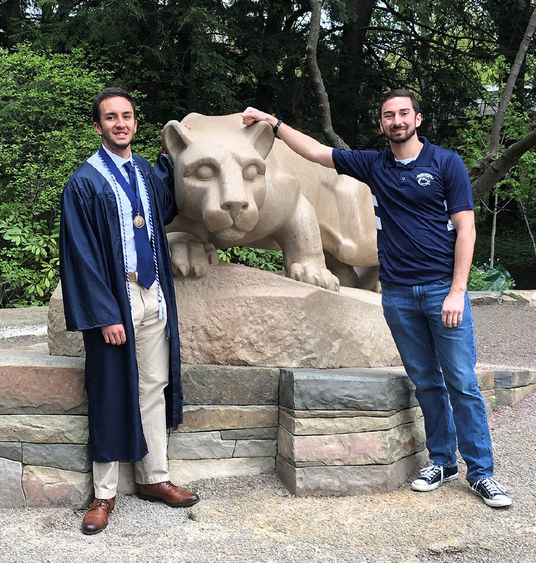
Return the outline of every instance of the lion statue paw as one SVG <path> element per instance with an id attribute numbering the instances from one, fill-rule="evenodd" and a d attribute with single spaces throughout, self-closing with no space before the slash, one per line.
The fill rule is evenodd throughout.
<path id="1" fill-rule="evenodd" d="M 212 243 L 205 241 L 201 241 L 191 234 L 182 232 L 168 233 L 168 240 L 171 258 L 174 274 L 179 277 L 204 277 L 207 273 L 208 267 L 212 264 L 218 263 L 219 259 L 217 251 Z"/>

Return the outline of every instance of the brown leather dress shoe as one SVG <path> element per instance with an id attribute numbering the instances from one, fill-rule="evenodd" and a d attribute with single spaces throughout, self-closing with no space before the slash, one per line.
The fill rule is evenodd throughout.
<path id="1" fill-rule="evenodd" d="M 103 530 L 108 524 L 109 515 L 114 508 L 116 498 L 114 497 L 110 499 L 101 499 L 95 498 L 85 515 L 82 522 L 82 532 L 87 535 L 97 534 Z"/>
<path id="2" fill-rule="evenodd" d="M 171 507 L 188 507 L 196 504 L 199 500 L 199 496 L 193 492 L 174 485 L 169 481 L 153 484 L 138 484 L 139 498 L 153 502 L 157 501 L 162 502 Z"/>

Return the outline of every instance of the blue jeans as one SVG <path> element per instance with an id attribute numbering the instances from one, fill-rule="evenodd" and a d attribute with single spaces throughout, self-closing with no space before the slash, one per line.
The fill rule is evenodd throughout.
<path id="1" fill-rule="evenodd" d="M 457 462 L 456 453 L 457 447 L 467 465 L 467 481 L 473 482 L 493 475 L 493 457 L 485 404 L 478 385 L 474 367 L 477 360 L 470 300 L 466 292 L 463 322 L 454 328 L 444 327 L 441 318 L 442 303 L 450 291 L 451 279 L 445 279 L 415 287 L 382 283 L 382 301 L 384 314 L 406 371 L 416 388 L 416 396 L 423 412 L 426 434 L 426 443 L 430 457 L 434 464 L 453 467 Z"/>

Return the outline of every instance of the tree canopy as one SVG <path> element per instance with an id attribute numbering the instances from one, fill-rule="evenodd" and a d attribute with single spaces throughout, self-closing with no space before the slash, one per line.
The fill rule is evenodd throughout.
<path id="1" fill-rule="evenodd" d="M 331 132 L 352 148 L 377 148 L 385 146 L 377 125 L 377 101 L 387 89 L 403 86 L 415 92 L 421 102 L 424 119 L 420 132 L 434 142 L 460 150 L 471 173 L 478 199 L 496 188 L 524 193 L 525 216 L 533 227 L 536 201 L 528 163 L 533 161 L 535 92 L 533 87 L 535 68 L 534 43 L 529 40 L 514 80 L 510 77 L 535 8 L 530 0 L 126 0 L 118 3 L 101 0 L 1 0 L 0 5 L 0 239 L 0 306 L 32 301 L 26 289 L 32 277 L 34 302 L 47 297 L 46 276 L 53 276 L 54 236 L 44 250 L 21 240 L 13 225 L 41 225 L 36 232 L 55 233 L 61 189 L 72 171 L 94 147 L 89 112 L 92 96 L 104 85 L 119 85 L 133 92 L 142 110 L 136 150 L 154 158 L 158 149 L 158 131 L 168 119 L 180 119 L 188 113 L 223 114 L 242 111 L 247 104 L 259 107 L 328 143 L 334 143 Z M 483 102 L 495 112 L 510 80 L 512 95 L 507 97 L 507 120 L 498 124 L 497 142 L 492 148 L 493 124 Z M 16 257 L 26 265 L 19 252 L 29 247 L 44 263 L 17 275 L 6 266 Z M 475 149 L 474 139 L 484 146 Z"/>
<path id="2" fill-rule="evenodd" d="M 223 113 L 241 110 L 246 102 L 273 111 L 314 132 L 319 130 L 318 104 L 311 92 L 310 74 L 305 60 L 312 4 L 307 0 L 126 0 L 118 3 L 93 0 L 4 0 L 0 20 L 0 44 L 9 50 L 22 42 L 57 54 L 83 50 L 88 66 L 108 70 L 116 83 L 143 94 L 147 100 L 146 117 L 150 122 L 162 122 L 188 112 Z M 322 15 L 318 46 L 318 63 L 331 101 L 334 127 L 352 148 L 377 144 L 376 103 L 382 90 L 405 84 L 419 95 L 426 118 L 423 131 L 436 141 L 444 140 L 445 126 L 452 116 L 459 116 L 481 96 L 483 85 L 501 56 L 511 67 L 532 12 L 530 0 L 381 0 L 327 0 L 321 3 Z M 531 84 L 533 60 L 527 61 L 517 83 L 516 96 L 523 105 L 532 103 L 534 95 L 523 86 Z"/>

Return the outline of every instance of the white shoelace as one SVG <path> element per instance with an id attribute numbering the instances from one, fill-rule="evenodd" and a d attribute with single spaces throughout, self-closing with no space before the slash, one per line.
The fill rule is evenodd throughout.
<path id="1" fill-rule="evenodd" d="M 501 485 L 491 478 L 486 478 L 476 482 L 475 487 L 480 485 L 486 490 L 490 497 L 490 498 L 496 495 L 502 495 L 506 494 L 505 490 L 503 489 Z"/>
<path id="2" fill-rule="evenodd" d="M 443 467 L 435 465 L 432 466 L 428 467 L 427 467 L 421 470 L 420 473 L 420 478 L 422 478 L 426 480 L 430 479 L 431 481 L 439 472 L 441 475 L 441 479 L 443 479 Z"/>

